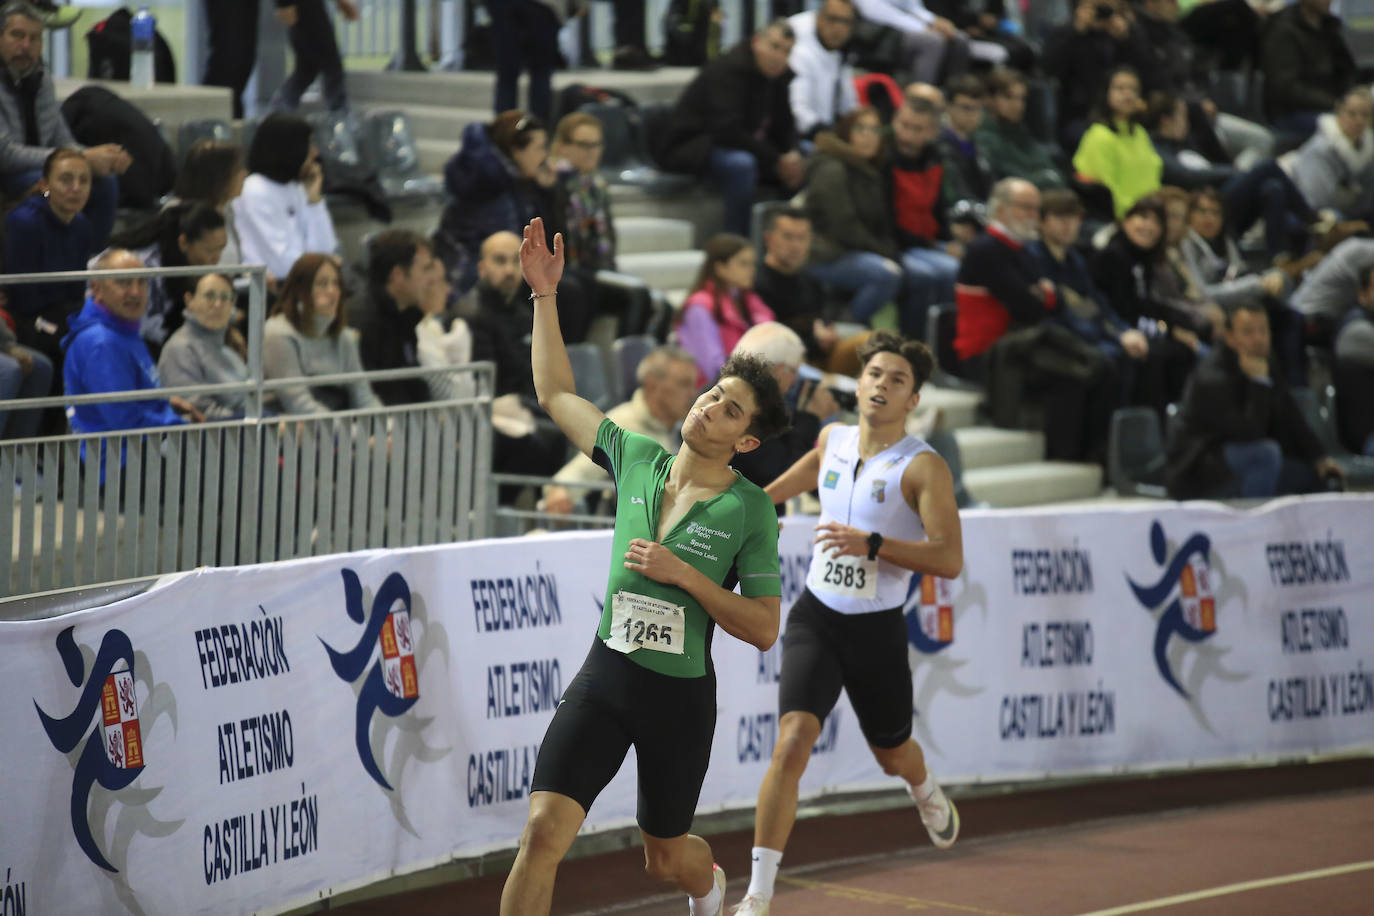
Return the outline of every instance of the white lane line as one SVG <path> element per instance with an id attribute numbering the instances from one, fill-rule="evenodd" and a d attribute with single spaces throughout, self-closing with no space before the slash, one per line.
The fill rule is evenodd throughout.
<path id="1" fill-rule="evenodd" d="M 1205 899 L 1269 887 L 1336 876 L 1374 869 L 1374 860 L 1371 860 L 1275 877 L 1242 882 L 1184 894 L 1094 911 L 1079 916 L 1118 916 L 1187 903 Z"/>

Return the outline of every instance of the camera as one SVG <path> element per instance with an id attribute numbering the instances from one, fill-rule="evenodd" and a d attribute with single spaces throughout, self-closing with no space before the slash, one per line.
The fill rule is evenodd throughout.
<path id="1" fill-rule="evenodd" d="M 855 392 L 845 390 L 838 388 L 832 387 L 828 389 L 840 410 L 847 412 L 853 412 L 857 410 L 857 396 Z"/>

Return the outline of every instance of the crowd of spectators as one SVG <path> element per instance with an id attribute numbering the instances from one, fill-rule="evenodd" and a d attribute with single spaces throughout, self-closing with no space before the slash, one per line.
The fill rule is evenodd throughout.
<path id="1" fill-rule="evenodd" d="M 908 0 L 824 0 L 767 23 L 732 49 L 703 44 L 705 60 L 648 139 L 659 168 L 696 177 L 722 204 L 721 232 L 706 242 L 701 272 L 669 323 L 649 327 L 650 292 L 619 281 L 613 197 L 600 165 L 606 133 L 594 114 L 573 110 L 555 121 L 543 47 L 577 5 L 522 1 L 496 5 L 497 116 L 468 126 L 443 172 L 448 201 L 431 236 L 394 229 L 372 235 L 357 266 L 342 260 L 310 124 L 292 112 L 308 79 L 323 73 L 326 105 L 345 107 L 342 68 L 319 1 L 280 4 L 299 66 L 247 146 L 206 140 L 189 150 L 170 202 L 111 236 L 125 149 L 110 145 L 81 148 L 68 131 L 38 52 L 43 24 L 22 1 L 0 9 L 0 185 L 8 194 L 4 271 L 12 273 L 134 266 L 206 266 L 201 277 L 10 285 L 0 335 L 0 397 L 241 381 L 247 377 L 240 294 L 214 266 L 265 263 L 273 299 L 261 353 L 266 377 L 300 380 L 277 392 L 271 408 L 282 415 L 416 403 L 470 392 L 461 374 L 337 386 L 308 379 L 353 371 L 496 363 L 495 454 L 502 469 L 554 475 L 567 453 L 533 399 L 528 368 L 531 310 L 517 264 L 521 231 L 536 216 L 562 238 L 568 269 L 558 293 L 565 339 L 582 342 L 599 314 L 615 318 L 617 335 L 657 330 L 666 338 L 641 367 L 638 390 L 620 409 L 626 420 L 670 442 L 686 392 L 686 365 L 701 386 L 740 348 L 770 356 L 791 394 L 800 450 L 811 425 L 842 410 L 819 375 L 853 373 L 855 351 L 870 327 L 888 325 L 924 338 L 932 305 L 957 311 L 944 370 L 984 388 L 994 423 L 1043 429 L 1049 458 L 1104 463 L 1112 411 L 1129 404 L 1151 407 L 1171 434 L 1169 488 L 1179 495 L 1249 495 L 1314 488 L 1338 472 L 1289 393 L 1310 383 L 1313 353 L 1346 402 L 1357 405 L 1374 371 L 1374 242 L 1363 237 L 1374 205 L 1374 103 L 1325 0 L 1305 0 L 1253 22 L 1218 0 L 1180 12 L 1177 0 L 1080 0 L 1063 23 L 1022 29 L 1019 6 Z M 118 429 L 243 416 L 248 399 L 233 395 L 80 407 L 69 418 L 75 430 Z M 1221 65 L 1263 75 L 1262 119 L 1219 110 L 1208 74 Z M 618 66 L 644 65 L 643 22 L 617 4 Z M 1350 448 L 1374 453 L 1374 423 L 1355 406 L 1341 413 Z M 0 436 L 30 436 L 42 427 L 37 411 L 0 414 Z M 238 93 L 242 76 L 213 42 L 210 70 Z M 555 486 L 543 495 L 551 509 L 585 508 L 580 494 Z M 514 78 L 531 68 L 530 110 L 515 108 Z M 221 9 L 214 23 L 221 38 L 238 28 Z M 587 470 L 569 467 L 565 479 L 585 483 Z M 786 456 L 752 456 L 771 467 Z"/>

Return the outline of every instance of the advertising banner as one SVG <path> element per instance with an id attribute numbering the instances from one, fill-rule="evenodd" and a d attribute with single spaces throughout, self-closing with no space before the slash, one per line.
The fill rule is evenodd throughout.
<path id="1" fill-rule="evenodd" d="M 185 574 L 126 601 L 49 620 L 0 623 L 4 742 L 0 742 L 0 855 L 7 912 L 249 913 L 281 910 L 391 875 L 517 843 L 540 742 L 559 699 L 591 646 L 604 597 L 611 533 L 588 532 L 353 554 Z M 904 610 L 916 706 L 912 731 L 945 783 L 1182 766 L 1336 751 L 1374 746 L 1374 529 L 1374 498 L 1337 496 L 1282 502 L 1248 513 L 1210 504 L 1151 504 L 1114 509 L 964 512 L 964 570 L 955 581 L 915 577 Z M 699 811 L 751 807 L 775 745 L 782 641 L 765 653 L 716 631 L 717 725 Z M 823 730 L 802 785 L 804 796 L 886 785 L 844 696 Z M 605 830 L 635 822 L 634 752 L 590 811 L 585 830 Z M 804 586 L 814 519 L 788 518 L 780 542 L 785 611 Z"/>

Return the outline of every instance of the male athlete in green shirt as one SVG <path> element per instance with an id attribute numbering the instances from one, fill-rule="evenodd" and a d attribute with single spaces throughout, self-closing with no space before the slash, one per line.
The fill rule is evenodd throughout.
<path id="1" fill-rule="evenodd" d="M 645 846 L 646 872 L 689 893 L 692 916 L 718 916 L 723 910 L 724 877 L 704 840 L 688 833 L 708 763 L 715 722 L 715 678 L 709 650 L 715 625 L 762 650 L 775 642 L 779 627 L 780 587 L 776 514 L 766 494 L 729 467 L 731 459 L 787 427 L 782 397 L 765 361 L 732 358 L 715 384 L 697 400 L 683 425 L 681 450 L 675 457 L 646 437 L 624 431 L 577 394 L 556 311 L 556 288 L 564 267 L 561 234 L 550 252 L 540 218 L 525 228 L 519 259 L 535 303 L 532 349 L 533 376 L 540 403 L 575 445 L 613 475 L 618 492 L 611 570 L 598 635 L 581 670 L 566 689 L 541 746 L 532 785 L 530 812 L 502 897 L 501 916 L 545 916 L 550 910 L 556 869 L 574 839 L 593 801 L 618 771 L 630 746 L 635 746 L 638 765 L 637 819 Z M 740 595 L 721 585 L 733 571 L 739 577 Z"/>

